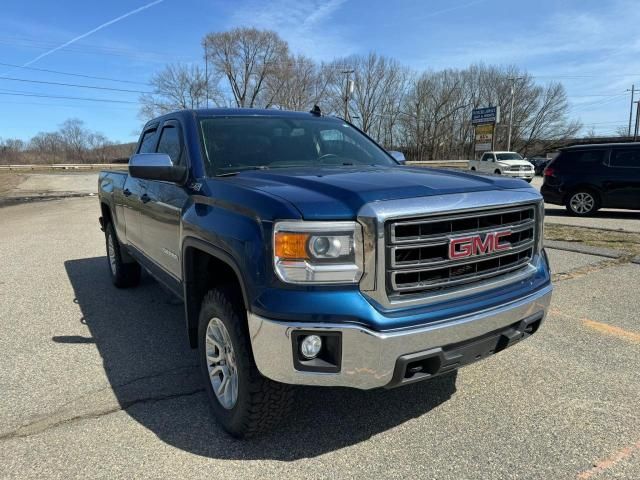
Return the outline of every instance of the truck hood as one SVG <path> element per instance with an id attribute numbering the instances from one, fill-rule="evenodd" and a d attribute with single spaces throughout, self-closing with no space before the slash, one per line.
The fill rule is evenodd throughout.
<path id="1" fill-rule="evenodd" d="M 503 164 L 509 166 L 533 166 L 529 161 L 523 160 L 499 160 L 498 163 Z"/>
<path id="2" fill-rule="evenodd" d="M 324 167 L 280 169 L 242 172 L 235 176 L 223 179 L 237 185 L 275 195 L 292 203 L 301 213 L 304 219 L 351 219 L 355 217 L 362 206 L 370 202 L 480 191 L 530 188 L 534 194 L 536 192 L 521 180 L 504 177 L 469 174 L 458 171 L 423 168 L 397 167 Z"/>

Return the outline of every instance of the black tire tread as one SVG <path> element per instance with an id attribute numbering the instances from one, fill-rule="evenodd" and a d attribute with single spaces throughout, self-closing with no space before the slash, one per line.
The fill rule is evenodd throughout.
<path id="1" fill-rule="evenodd" d="M 241 300 L 238 294 L 228 289 L 216 289 L 208 291 L 203 298 L 201 312 L 207 312 L 213 305 L 227 328 L 232 338 L 239 341 L 240 345 L 234 345 L 237 365 L 248 366 L 238 374 L 247 376 L 248 393 L 239 420 L 230 424 L 219 418 L 225 429 L 234 436 L 240 438 L 249 438 L 275 427 L 293 404 L 293 390 L 290 385 L 275 382 L 266 378 L 260 374 L 254 360 L 249 339 L 249 334 L 244 311 Z M 208 315 L 201 316 L 200 322 L 208 322 Z M 200 342 L 204 343 L 201 335 Z M 217 402 L 216 398 L 210 400 Z"/>
<path id="2" fill-rule="evenodd" d="M 105 228 L 105 244 L 107 244 L 108 236 L 112 234 L 114 241 L 114 247 L 116 258 L 116 265 L 117 274 L 113 275 L 111 271 L 110 265 L 107 265 L 113 284 L 118 288 L 127 288 L 135 286 L 139 284 L 141 276 L 141 268 L 139 264 L 135 262 L 129 263 L 122 262 L 121 246 L 116 234 L 115 230 L 111 222 L 108 222 Z M 107 263 L 109 260 L 107 256 Z"/>

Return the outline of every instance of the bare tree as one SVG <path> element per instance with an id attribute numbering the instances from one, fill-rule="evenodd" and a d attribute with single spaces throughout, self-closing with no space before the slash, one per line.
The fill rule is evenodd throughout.
<path id="1" fill-rule="evenodd" d="M 396 60 L 370 53 L 366 56 L 355 56 L 344 59 L 342 63 L 352 66 L 354 84 L 353 99 L 350 105 L 350 110 L 355 117 L 360 128 L 366 133 L 373 133 L 374 128 L 379 132 L 383 115 L 393 115 L 400 107 L 403 83 L 402 81 L 403 69 Z"/>
<path id="2" fill-rule="evenodd" d="M 31 139 L 29 143 L 30 148 L 36 155 L 36 159 L 43 163 L 54 163 L 62 161 L 63 155 L 63 140 L 58 132 L 40 132 Z"/>
<path id="3" fill-rule="evenodd" d="M 175 110 L 201 108 L 205 107 L 209 98 L 215 106 L 220 102 L 220 96 L 217 90 L 218 80 L 210 74 L 208 79 L 203 69 L 196 65 L 172 64 L 153 76 L 150 82 L 153 87 L 153 93 L 144 94 L 140 97 L 141 109 L 140 116 L 146 120 Z"/>
<path id="4" fill-rule="evenodd" d="M 89 132 L 86 129 L 82 120 L 75 118 L 67 120 L 61 124 L 59 134 L 62 140 L 62 145 L 66 160 L 72 163 L 82 163 L 87 161 L 88 139 Z"/>
<path id="5" fill-rule="evenodd" d="M 0 163 L 6 164 L 19 163 L 18 161 L 21 155 L 24 150 L 26 145 L 22 140 L 18 139 L 0 139 Z"/>
<path id="6" fill-rule="evenodd" d="M 267 79 L 264 97 L 264 107 L 274 106 L 283 109 L 303 111 L 309 110 L 316 104 L 320 104 L 327 94 L 334 77 L 334 70 L 325 65 L 319 65 L 309 58 L 302 55 L 291 58 L 277 69 L 274 75 Z"/>
<path id="7" fill-rule="evenodd" d="M 217 74 L 226 79 L 234 101 L 237 107 L 250 107 L 265 106 L 270 103 L 270 99 L 275 98 L 273 88 L 282 82 L 277 82 L 278 76 L 289 62 L 288 45 L 276 32 L 267 30 L 260 30 L 253 28 L 238 28 L 225 32 L 210 33 L 202 40 L 208 60 Z M 270 81 L 272 94 L 267 99 L 263 96 Z"/>

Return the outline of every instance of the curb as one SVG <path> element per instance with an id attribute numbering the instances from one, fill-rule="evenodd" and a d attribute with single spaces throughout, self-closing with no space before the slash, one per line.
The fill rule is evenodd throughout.
<path id="1" fill-rule="evenodd" d="M 610 249 L 595 247 L 584 245 L 580 243 L 552 240 L 545 240 L 544 243 L 545 248 L 547 248 L 585 254 L 616 259 L 623 257 L 625 254 L 619 251 Z M 640 261 L 640 257 L 634 259 Z"/>
<path id="2" fill-rule="evenodd" d="M 612 228 L 600 227 L 585 226 L 559 222 L 548 219 L 548 215 L 545 215 L 545 225 L 554 225 L 575 228 L 594 230 L 606 231 L 620 233 L 640 234 L 639 232 L 633 230 L 629 230 L 621 228 L 616 229 Z"/>
<path id="3" fill-rule="evenodd" d="M 72 193 L 70 194 L 50 195 L 36 196 L 10 197 L 0 198 L 0 208 L 7 206 L 17 205 L 19 204 L 46 201 L 59 200 L 71 198 L 93 197 L 97 197 L 97 193 Z"/>

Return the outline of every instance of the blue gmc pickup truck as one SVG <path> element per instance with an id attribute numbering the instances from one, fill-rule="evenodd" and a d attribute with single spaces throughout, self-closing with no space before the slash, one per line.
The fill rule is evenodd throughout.
<path id="1" fill-rule="evenodd" d="M 397 387 L 441 375 L 505 349 L 539 330 L 551 298 L 550 272 L 543 246 L 543 206 L 541 196 L 523 180 L 405 166 L 350 123 L 314 110 L 309 113 L 242 109 L 205 109 L 174 112 L 147 123 L 126 172 L 102 172 L 99 179 L 100 223 L 105 234 L 109 272 L 116 287 L 135 286 L 143 268 L 184 301 L 186 330 L 191 346 L 196 349 L 214 417 L 233 435 L 245 438 L 273 425 L 291 403 L 291 385 L 342 386 L 364 389 Z"/>

